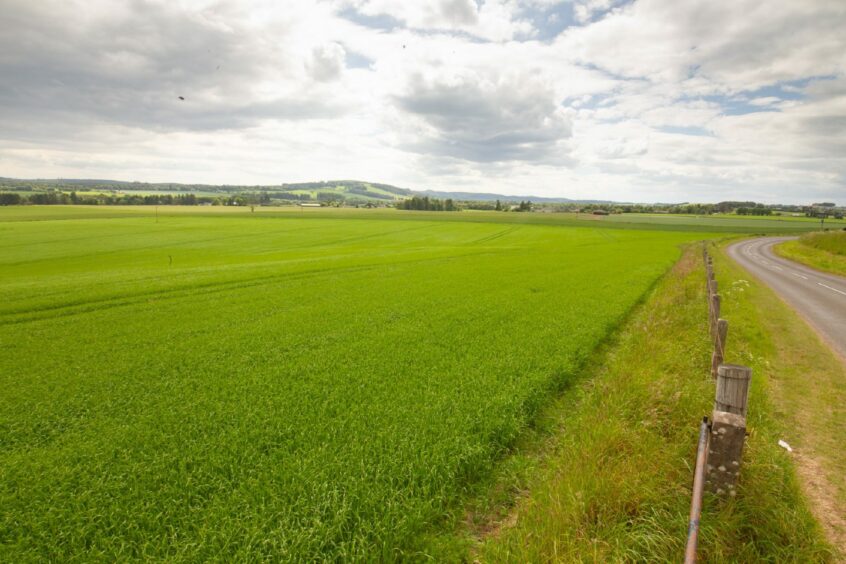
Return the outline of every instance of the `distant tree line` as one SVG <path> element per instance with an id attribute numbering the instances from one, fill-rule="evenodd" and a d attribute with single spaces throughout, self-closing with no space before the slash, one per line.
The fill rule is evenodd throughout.
<path id="1" fill-rule="evenodd" d="M 597 211 L 619 214 L 632 213 L 650 213 L 704 215 L 709 215 L 718 213 L 751 216 L 770 216 L 784 213 L 801 214 L 807 217 L 833 217 L 840 220 L 844 214 L 844 209 L 816 204 L 810 206 L 788 205 L 779 204 L 770 205 L 748 201 L 725 201 L 714 204 L 652 204 L 582 203 L 544 204 L 543 208 L 551 211 L 591 213 Z"/>
<path id="2" fill-rule="evenodd" d="M 200 205 L 254 205 L 262 202 L 265 198 L 250 194 L 219 197 L 211 196 L 199 196 L 190 193 L 186 194 L 122 195 L 99 194 L 87 195 L 78 195 L 75 191 L 70 193 L 52 191 L 48 192 L 33 192 L 28 194 L 12 193 L 0 193 L 0 205 L 4 206 L 15 205 L 183 205 L 187 206 Z"/>
<path id="3" fill-rule="evenodd" d="M 324 191 L 297 193 L 281 190 L 260 190 L 200 196 L 192 193 L 181 192 L 150 194 L 140 194 L 136 192 L 117 192 L 97 193 L 86 185 L 86 192 L 66 191 L 52 188 L 45 190 L 43 185 L 10 186 L 8 180 L 0 179 L 0 189 L 7 188 L 15 191 L 0 193 L 0 206 L 25 205 L 188 205 L 255 206 L 316 201 L 325 206 L 369 207 L 391 205 L 390 196 L 371 191 L 362 186 L 352 186 L 347 194 L 325 191 L 326 183 L 312 183 L 324 187 Z M 415 196 L 396 202 L 395 208 L 406 210 L 437 211 L 458 211 L 462 209 L 525 212 L 533 211 L 594 213 L 603 212 L 616 214 L 635 213 L 651 213 L 705 215 L 720 213 L 748 216 L 768 216 L 784 214 L 801 214 L 807 217 L 843 219 L 846 209 L 829 202 L 816 203 L 810 206 L 788 205 L 770 205 L 748 201 L 725 201 L 714 204 L 691 203 L 679 204 L 628 204 L 597 202 L 591 203 L 549 203 L 535 204 L 530 201 L 455 201 L 451 198 L 443 199 L 427 196 Z"/>
<path id="4" fill-rule="evenodd" d="M 459 211 L 459 208 L 452 199 L 448 198 L 444 200 L 436 198 L 431 198 L 427 196 L 413 196 L 412 198 L 400 201 L 396 205 L 397 209 L 425 211 Z"/>
<path id="5" fill-rule="evenodd" d="M 765 207 L 754 207 L 740 207 L 735 210 L 736 215 L 766 216 L 772 215 L 773 211 L 772 209 Z"/>

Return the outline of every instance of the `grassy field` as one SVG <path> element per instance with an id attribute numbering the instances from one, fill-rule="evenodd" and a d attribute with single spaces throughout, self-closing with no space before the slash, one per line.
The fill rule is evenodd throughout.
<path id="1" fill-rule="evenodd" d="M 784 233 L 813 231 L 819 228 L 819 220 L 813 218 L 782 216 L 777 217 L 769 216 L 741 216 L 725 214 L 718 214 L 706 216 L 658 214 L 617 214 L 603 217 L 604 221 L 626 223 L 649 223 L 662 226 L 682 225 L 686 226 L 741 233 Z M 835 228 L 846 227 L 846 221 L 840 220 L 827 220 L 827 226 Z"/>
<path id="2" fill-rule="evenodd" d="M 519 498 L 514 508 L 505 503 L 477 517 L 471 530 L 478 559 L 488 562 L 679 562 L 683 554 L 699 420 L 713 409 L 714 385 L 709 375 L 710 354 L 704 286 L 705 274 L 698 248 L 688 253 L 613 338 L 591 361 L 586 380 L 573 393 L 562 396 L 540 416 L 545 433 L 518 446 L 519 471 L 501 476 L 494 489 L 510 488 Z M 731 323 L 727 360 L 754 367 L 748 422 L 749 434 L 738 497 L 725 503 L 707 495 L 699 546 L 699 562 L 827 562 L 834 558 L 803 498 L 792 460 L 775 443 L 783 436 L 798 443 L 796 428 L 782 415 L 786 405 L 773 403 L 772 383 L 782 381 L 798 399 L 810 386 L 799 378 L 802 369 L 793 359 L 775 354 L 773 339 L 782 344 L 778 323 L 793 321 L 789 331 L 802 336 L 801 345 L 806 346 L 808 329 L 778 303 L 778 318 L 770 319 L 760 305 L 772 306 L 773 295 L 745 279 L 720 256 L 717 266 L 724 297 L 724 315 Z M 833 363 L 817 369 L 826 375 L 823 385 L 839 375 Z M 830 423 L 838 419 L 830 413 L 819 417 Z M 811 405 L 823 408 L 823 404 L 816 396 Z M 812 354 L 821 351 L 817 340 Z"/>
<path id="3" fill-rule="evenodd" d="M 328 218 L 364 220 L 434 220 L 440 222 L 519 224 L 584 227 L 618 230 L 672 231 L 719 234 L 747 233 L 752 234 L 797 234 L 814 231 L 819 225 L 812 219 L 787 217 L 775 218 L 745 217 L 722 215 L 705 216 L 654 214 L 618 214 L 607 216 L 571 213 L 511 213 L 465 210 L 459 213 L 451 213 L 398 210 L 390 208 L 366 209 L 325 207 L 321 208 L 304 208 L 297 206 L 257 206 L 253 212 L 244 207 L 230 206 L 159 206 L 158 213 L 161 217 L 180 215 L 215 217 L 222 215 L 241 215 L 253 213 L 257 216 L 293 217 L 324 219 Z M 154 217 L 157 212 L 154 206 L 12 206 L 2 210 L 3 222 L 116 217 Z"/>
<path id="4" fill-rule="evenodd" d="M 0 209 L 0 338 L 6 351 L 0 363 L 0 561 L 167 559 L 171 560 L 417 558 L 431 550 L 425 539 L 453 528 L 472 486 L 483 482 L 552 397 L 579 379 L 584 362 L 679 254 L 679 244 L 704 236 L 691 230 L 663 231 L 603 229 L 531 222 L 532 214 L 490 214 L 506 222 L 489 222 L 479 215 L 327 212 L 163 210 L 157 223 L 149 208 L 24 207 Z"/>
<path id="5" fill-rule="evenodd" d="M 828 232 L 818 232 L 805 234 L 798 239 L 785 242 L 775 247 L 775 252 L 783 257 L 801 262 L 818 269 L 836 274 L 846 275 L 846 231 L 830 231 Z"/>

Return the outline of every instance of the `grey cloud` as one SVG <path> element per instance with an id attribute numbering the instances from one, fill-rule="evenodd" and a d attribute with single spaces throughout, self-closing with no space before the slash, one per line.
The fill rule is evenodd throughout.
<path id="1" fill-rule="evenodd" d="M 515 161 L 547 162 L 564 160 L 566 155 L 561 143 L 572 136 L 571 122 L 555 101 L 554 94 L 543 85 L 526 76 L 489 79 L 471 76 L 448 82 L 436 80 L 429 82 L 418 75 L 412 79 L 405 94 L 397 98 L 399 107 L 422 120 L 426 126 L 421 133 L 421 139 L 408 147 L 417 152 L 451 157 L 478 162 Z"/>
<path id="2" fill-rule="evenodd" d="M 345 66 L 346 54 L 345 50 L 339 43 L 330 43 L 315 48 L 312 52 L 312 57 L 308 65 L 311 74 L 315 80 L 322 81 L 329 81 L 339 78 Z"/>
<path id="3" fill-rule="evenodd" d="M 264 77 L 280 75 L 295 67 L 289 56 L 272 41 L 248 27 L 233 10 L 221 4 L 205 11 L 189 12 L 176 7 L 135 1 L 113 7 L 93 7 L 83 15 L 77 6 L 68 3 L 16 2 L 4 9 L 4 21 L 0 26 L 0 73 L 5 78 L 0 89 L 0 123 L 7 132 L 20 121 L 29 122 L 30 135 L 37 135 L 39 122 L 61 128 L 61 121 L 79 117 L 154 130 L 208 130 L 250 126 L 264 119 L 297 119 L 338 115 L 342 108 L 330 106 L 312 93 L 294 91 L 271 99 L 255 97 L 249 88 Z M 316 73 L 325 76 L 333 71 L 326 63 Z"/>
<path id="4" fill-rule="evenodd" d="M 440 12 L 446 20 L 454 24 L 461 25 L 468 25 L 475 24 L 478 19 L 478 12 L 476 4 L 474 0 L 442 0 L 440 3 Z"/>

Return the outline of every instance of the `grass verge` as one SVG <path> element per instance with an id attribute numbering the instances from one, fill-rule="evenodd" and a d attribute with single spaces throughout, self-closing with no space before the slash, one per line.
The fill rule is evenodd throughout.
<path id="1" fill-rule="evenodd" d="M 704 272 L 698 251 L 690 248 L 607 346 L 597 354 L 581 384 L 555 402 L 543 416 L 543 427 L 553 430 L 537 454 L 517 452 L 517 470 L 507 467 L 491 498 L 504 500 L 503 490 L 509 488 L 515 502 L 510 509 L 503 501 L 493 503 L 487 519 L 471 513 L 469 531 L 477 539 L 469 557 L 483 561 L 679 561 L 684 549 L 694 454 L 700 417 L 711 412 L 714 390 L 708 373 L 710 350 L 706 327 Z M 699 559 L 704 562 L 745 561 L 828 561 L 834 557 L 806 504 L 790 457 L 775 443 L 784 435 L 783 420 L 769 399 L 772 373 L 768 337 L 761 330 L 755 335 L 752 313 L 738 312 L 749 316 L 743 328 L 730 338 L 730 361 L 750 363 L 755 371 L 751 395 L 747 453 L 738 498 L 724 502 L 708 496 L 702 519 Z M 737 289 L 726 310 L 730 311 L 748 295 Z"/>
<path id="2" fill-rule="evenodd" d="M 811 233 L 798 239 L 787 241 L 774 247 L 775 252 L 782 257 L 799 262 L 820 270 L 840 275 L 846 275 L 846 232 L 841 231 L 837 232 Z"/>

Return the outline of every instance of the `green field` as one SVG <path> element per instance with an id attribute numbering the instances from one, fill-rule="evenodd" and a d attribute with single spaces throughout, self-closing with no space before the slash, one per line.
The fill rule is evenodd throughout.
<path id="1" fill-rule="evenodd" d="M 128 209 L 26 208 L 0 209 L 0 336 L 5 350 L 0 366 L 0 561 L 151 558 L 194 560 L 266 557 L 283 559 L 414 557 L 426 535 L 449 528 L 469 487 L 485 477 L 549 397 L 579 378 L 580 364 L 679 255 L 679 244 L 703 236 L 693 232 L 627 231 L 545 225 L 444 221 L 425 214 L 350 217 L 338 214 L 162 213 L 158 219 Z"/>
<path id="2" fill-rule="evenodd" d="M 258 206 L 254 210 L 255 215 L 286 217 L 293 215 L 304 218 L 326 218 L 368 220 L 433 220 L 441 222 L 522 224 L 589 227 L 607 229 L 676 231 L 718 234 L 748 233 L 753 234 L 793 234 L 817 231 L 820 223 L 815 219 L 787 217 L 767 218 L 750 216 L 720 215 L 707 216 L 629 213 L 600 216 L 584 213 L 526 213 L 465 210 L 457 214 L 444 214 L 440 212 L 411 211 L 388 208 L 365 210 L 350 208 L 302 208 L 298 206 Z M 55 219 L 73 219 L 134 216 L 139 217 L 153 217 L 157 213 L 154 206 L 131 205 L 85 206 L 81 205 L 71 206 L 52 205 L 48 206 L 12 206 L 0 209 L 0 216 L 4 222 Z M 216 217 L 222 214 L 244 215 L 245 207 L 229 206 L 158 206 L 160 215 L 184 215 Z M 828 219 L 826 226 L 836 229 L 846 226 L 846 222 Z"/>
<path id="3" fill-rule="evenodd" d="M 717 214 L 705 216 L 658 214 L 617 214 L 602 217 L 605 221 L 624 223 L 648 223 L 665 227 L 674 226 L 681 226 L 719 231 L 726 231 L 742 233 L 785 233 L 813 231 L 819 229 L 820 223 L 818 219 L 803 217 L 782 216 L 778 217 L 768 216 L 742 216 L 726 214 Z M 837 228 L 846 227 L 846 221 L 830 219 L 825 222 L 827 227 Z"/>

